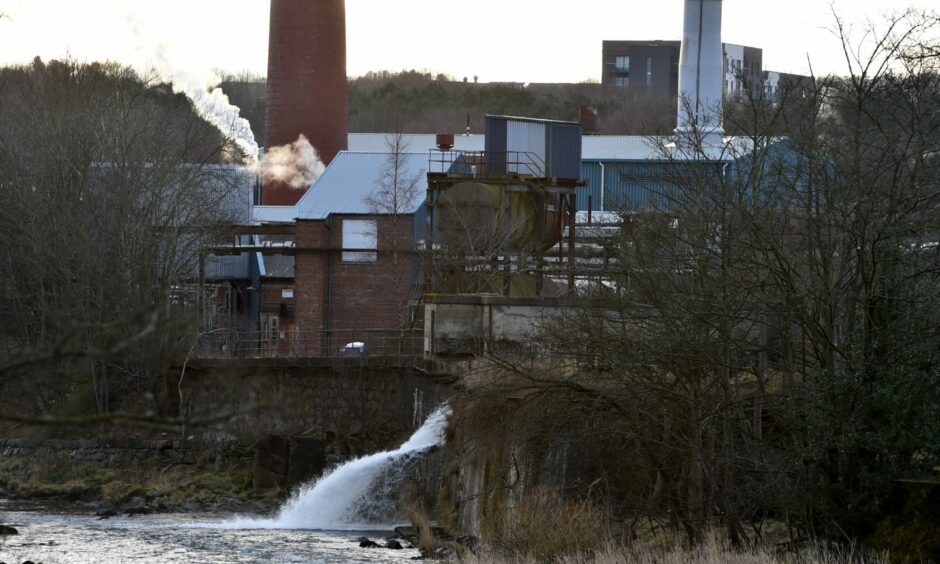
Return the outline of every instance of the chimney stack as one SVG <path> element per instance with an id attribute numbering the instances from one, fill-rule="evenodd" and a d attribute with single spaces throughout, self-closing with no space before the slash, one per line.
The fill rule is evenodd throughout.
<path id="1" fill-rule="evenodd" d="M 582 106 L 580 109 L 580 123 L 582 124 L 583 134 L 587 134 L 589 135 L 598 133 L 598 111 L 596 107 Z"/>
<path id="2" fill-rule="evenodd" d="M 689 143 L 694 146 L 687 148 L 717 149 L 722 146 L 724 133 L 721 123 L 722 102 L 723 56 L 721 35 L 722 13 L 722 0 L 685 0 L 684 13 L 684 25 L 679 68 L 679 99 L 676 134 L 680 145 Z"/>
<path id="3" fill-rule="evenodd" d="M 328 164 L 338 152 L 347 148 L 346 46 L 344 0 L 271 0 L 264 148 L 294 143 L 300 134 L 305 135 L 318 152 L 324 164 Z M 262 205 L 294 205 L 305 192 L 274 183 L 262 188 Z"/>

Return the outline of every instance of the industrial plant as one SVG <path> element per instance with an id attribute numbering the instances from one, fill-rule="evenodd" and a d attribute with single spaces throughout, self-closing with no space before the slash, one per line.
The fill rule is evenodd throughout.
<path id="1" fill-rule="evenodd" d="M 800 76 L 767 71 L 761 48 L 728 43 L 722 36 L 723 0 L 676 0 L 676 41 L 596 38 L 602 80 L 581 84 L 486 83 L 418 70 L 347 77 L 347 1 L 271 0 L 266 75 L 203 76 L 65 59 L 0 68 L 0 234 L 7 244 L 0 258 L 0 522 L 0 561 L 30 553 L 55 562 L 65 547 L 89 561 L 126 558 L 111 550 L 146 551 L 143 561 L 492 561 L 898 562 L 939 560 L 940 336 L 940 18 L 908 10 L 856 41 L 834 13 L 848 75 Z M 437 39 L 462 31 L 454 18 L 420 39 L 449 57 L 474 43 Z M 543 31 L 525 22 L 505 31 L 541 41 Z M 61 501 L 66 509 L 20 506 L 26 500 Z"/>
<path id="2" fill-rule="evenodd" d="M 725 138 L 721 126 L 721 105 L 741 61 L 728 59 L 729 47 L 721 42 L 721 2 L 690 3 L 686 8 L 685 43 L 673 45 L 675 81 L 679 101 L 675 135 L 663 137 L 584 134 L 596 128 L 596 112 L 582 108 L 582 123 L 496 115 L 485 116 L 483 134 L 443 132 L 437 135 L 396 133 L 349 134 L 346 129 L 345 19 L 343 2 L 272 1 L 265 148 L 287 146 L 304 136 L 315 149 L 326 168 L 313 183 L 296 187 L 263 176 L 251 207 L 251 224 L 240 227 L 235 242 L 212 248 L 202 269 L 216 289 L 206 303 L 203 354 L 318 356 L 354 354 L 413 354 L 438 357 L 444 349 L 435 342 L 459 342 L 456 335 L 442 334 L 439 308 L 428 305 L 451 296 L 503 296 L 506 309 L 517 299 L 524 310 L 535 300 L 576 296 L 587 271 L 596 274 L 596 260 L 605 260 L 603 240 L 578 241 L 587 225 L 619 221 L 617 214 L 664 210 L 677 175 L 698 173 L 704 163 L 734 164 L 749 153 L 748 139 Z M 755 62 L 746 57 L 747 82 L 760 74 L 759 51 Z M 609 55 L 605 42 L 605 60 L 629 60 L 629 55 Z M 657 72 L 654 91 L 668 93 Z M 650 74 L 653 68 L 654 52 L 646 59 Z M 226 264 L 224 277 L 217 265 Z"/>

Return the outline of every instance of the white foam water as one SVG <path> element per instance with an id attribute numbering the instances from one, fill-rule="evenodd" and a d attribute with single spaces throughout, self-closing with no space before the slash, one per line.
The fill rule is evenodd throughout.
<path id="1" fill-rule="evenodd" d="M 399 466 L 428 450 L 442 444 L 447 419 L 451 412 L 446 403 L 434 411 L 411 437 L 396 450 L 380 452 L 349 461 L 337 467 L 312 483 L 300 488 L 280 510 L 277 516 L 271 519 L 236 519 L 225 524 L 224 528 L 241 529 L 301 529 L 324 530 L 389 530 L 394 524 L 375 522 L 364 515 L 364 509 L 374 502 L 381 504 L 383 500 L 369 499 L 379 478 Z M 394 486 L 401 485 L 392 480 Z"/>

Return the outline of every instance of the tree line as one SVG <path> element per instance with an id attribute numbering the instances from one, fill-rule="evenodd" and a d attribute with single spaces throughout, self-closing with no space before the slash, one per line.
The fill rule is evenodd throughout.
<path id="1" fill-rule="evenodd" d="M 527 488 L 549 485 L 564 498 L 593 502 L 632 532 L 649 524 L 680 530 L 695 543 L 717 526 L 737 546 L 765 541 L 769 522 L 786 528 L 785 540 L 828 539 L 851 544 L 863 538 L 899 557 L 935 558 L 940 549 L 932 540 L 915 541 L 910 531 L 896 536 L 886 520 L 902 505 L 905 483 L 940 484 L 940 129 L 940 61 L 936 17 L 910 12 L 894 17 L 859 40 L 836 22 L 847 65 L 843 76 L 816 77 L 811 91 L 772 105 L 753 98 L 725 117 L 727 125 L 747 132 L 720 157 L 677 158 L 674 146 L 661 146 L 666 178 L 654 187 L 653 208 L 621 215 L 619 237 L 604 242 L 608 267 L 581 275 L 580 305 L 565 315 L 547 320 L 530 347 L 490 355 L 486 368 L 476 367 L 456 409 L 455 444 L 466 453 L 503 460 L 510 470 L 489 469 L 489 475 L 517 477 L 491 480 L 483 500 L 513 487 L 517 500 Z M 917 530 L 927 530 L 937 515 L 927 512 Z"/>
<path id="2" fill-rule="evenodd" d="M 238 211 L 232 206 L 232 176 L 217 165 L 239 160 L 234 143 L 197 115 L 189 100 L 161 81 L 114 63 L 80 63 L 69 60 L 42 61 L 37 58 L 32 64 L 0 68 L 0 226 L 3 247 L 0 258 L 0 395 L 3 399 L 0 420 L 63 418 L 67 421 L 89 422 L 113 420 L 121 405 L 141 420 L 178 417 L 176 405 L 160 403 L 159 398 L 173 397 L 164 378 L 168 367 L 189 344 L 180 340 L 199 327 L 198 293 L 186 289 L 196 279 L 201 250 Z"/>

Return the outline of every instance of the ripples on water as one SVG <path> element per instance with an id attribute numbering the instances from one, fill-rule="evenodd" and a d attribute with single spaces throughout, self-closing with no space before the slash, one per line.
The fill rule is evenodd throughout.
<path id="1" fill-rule="evenodd" d="M 362 549 L 354 539 L 360 536 L 367 536 L 381 544 L 391 531 L 355 532 L 259 529 L 232 529 L 230 519 L 216 516 L 167 514 L 120 517 L 103 520 L 87 515 L 72 515 L 39 511 L 5 511 L 0 506 L 0 523 L 11 524 L 19 530 L 20 535 L 0 538 L 0 562 L 19 563 L 27 559 L 46 564 L 95 564 L 115 562 L 158 563 L 243 563 L 404 562 L 419 554 L 417 550 Z"/>

